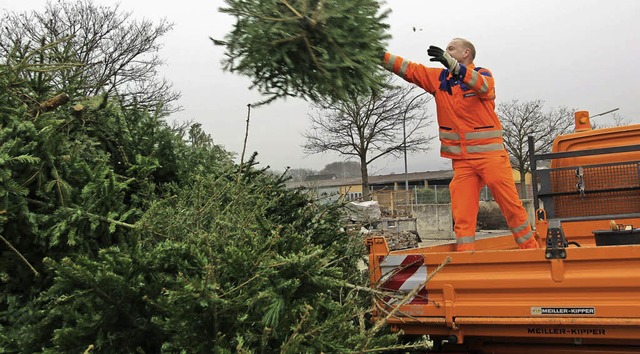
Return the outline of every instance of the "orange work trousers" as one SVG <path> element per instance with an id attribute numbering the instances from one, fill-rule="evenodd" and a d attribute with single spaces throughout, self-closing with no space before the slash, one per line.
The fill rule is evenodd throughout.
<path id="1" fill-rule="evenodd" d="M 512 172 L 512 168 L 507 156 L 493 156 L 474 159 L 453 159 L 454 176 L 450 184 L 452 212 L 455 224 L 454 229 L 457 242 L 456 251 L 469 251 L 474 250 L 475 236 L 479 206 L 480 192 L 483 186 L 487 185 L 505 218 L 517 244 L 521 249 L 538 248 L 537 242 L 533 236 L 531 227 L 526 210 L 523 206 L 516 189 Z"/>

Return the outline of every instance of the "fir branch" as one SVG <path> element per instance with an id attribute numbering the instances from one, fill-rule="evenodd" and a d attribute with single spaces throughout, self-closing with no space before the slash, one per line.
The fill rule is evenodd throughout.
<path id="1" fill-rule="evenodd" d="M 80 210 L 82 214 L 83 214 L 90 217 L 94 217 L 101 221 L 102 221 L 122 227 L 130 229 L 137 229 L 140 227 L 136 224 L 131 224 L 110 218 Z M 78 209 L 67 208 L 65 209 L 72 210 L 76 210 Z"/>
<path id="2" fill-rule="evenodd" d="M 38 275 L 39 277 L 39 273 L 21 253 L 6 239 L 1 235 L 0 234 L 0 238 L 9 248 L 11 250 L 27 265 L 37 278 Z"/>
<path id="3" fill-rule="evenodd" d="M 261 274 L 256 274 L 247 280 L 233 288 L 226 291 L 222 293 L 217 297 L 222 298 L 240 289 L 256 279 L 258 279 L 263 275 Z"/>
<path id="4" fill-rule="evenodd" d="M 302 33 L 289 38 L 285 38 L 279 39 L 271 43 L 275 47 L 282 44 L 295 41 L 296 40 L 304 38 L 305 35 Z"/>
<path id="5" fill-rule="evenodd" d="M 290 9 L 297 17 L 301 18 L 305 17 L 301 14 L 292 6 L 285 0 L 281 0 L 281 4 L 282 3 Z"/>
<path id="6" fill-rule="evenodd" d="M 110 218 L 100 215 L 95 214 L 81 209 L 71 208 L 72 207 L 60 206 L 61 209 L 73 212 L 79 212 L 83 215 L 89 217 L 93 217 L 101 221 L 102 221 L 130 229 L 138 229 L 141 227 L 137 224 L 131 224 Z M 47 203 L 29 198 L 25 198 L 27 202 L 33 204 L 43 207 L 49 206 Z"/>
<path id="7" fill-rule="evenodd" d="M 12 165 L 15 163 L 31 164 L 35 164 L 39 162 L 41 160 L 37 157 L 35 157 L 28 154 L 23 155 L 11 157 L 4 159 L 4 156 L 0 157 L 0 165 Z"/>
<path id="8" fill-rule="evenodd" d="M 386 317 L 381 321 L 378 322 L 371 331 L 374 335 L 378 331 L 387 323 L 389 319 L 393 316 L 399 311 L 401 306 L 402 306 L 412 299 L 425 285 L 449 263 L 451 262 L 451 257 L 447 257 L 427 278 L 424 282 L 419 285 L 406 295 L 402 301 L 396 305 L 394 305 L 394 309 L 388 313 Z"/>
<path id="9" fill-rule="evenodd" d="M 367 349 L 362 351 L 356 352 L 359 353 L 371 353 L 386 352 L 404 350 L 428 349 L 432 348 L 427 341 L 420 343 L 415 343 L 402 345 L 390 346 L 377 348 Z M 357 353 L 353 352 L 351 353 Z"/>
<path id="10" fill-rule="evenodd" d="M 251 108 L 251 104 L 247 104 L 247 115 L 245 132 L 244 139 L 243 147 L 241 155 L 240 163 L 238 171 L 238 182 L 240 181 L 242 174 L 243 169 L 244 157 L 246 150 L 249 131 L 250 118 Z"/>
<path id="11" fill-rule="evenodd" d="M 25 187 L 31 184 L 32 181 L 36 179 L 42 172 L 43 166 L 44 168 L 44 164 L 43 162 L 40 166 L 33 175 L 32 175 L 23 182 L 21 186 L 24 187 Z"/>
<path id="12" fill-rule="evenodd" d="M 328 75 L 330 75 L 329 74 L 325 68 L 320 64 L 316 56 L 313 51 L 313 47 L 306 35 L 303 34 L 303 38 L 308 50 L 310 57 L 315 65 L 323 74 Z"/>
<path id="13" fill-rule="evenodd" d="M 54 48 L 59 44 L 70 41 L 73 37 L 73 35 L 69 35 L 52 42 L 37 49 L 30 51 L 18 64 L 17 68 L 25 68 L 28 70 L 34 71 L 37 66 L 42 66 L 48 68 L 50 64 L 28 64 L 29 61 L 34 55 L 39 54 L 48 50 Z M 78 65 L 76 64 L 61 63 L 51 64 L 55 70 L 59 70 L 73 66 Z M 6 64 L 11 68 L 10 62 Z"/>
<path id="14" fill-rule="evenodd" d="M 452 261 L 451 257 L 447 257 L 427 278 L 425 281 L 420 284 L 405 296 L 398 304 L 394 306 L 393 310 L 389 312 L 385 318 L 377 321 L 374 327 L 370 330 L 369 335 L 358 353 L 365 353 L 365 348 L 367 348 L 373 336 L 375 336 L 380 329 L 399 311 L 401 307 L 413 298 L 426 284 L 448 264 Z"/>
<path id="15" fill-rule="evenodd" d="M 251 89 L 255 87 L 270 98 L 260 103 L 265 104 L 279 97 L 299 97 L 316 102 L 327 101 L 334 102 L 376 91 L 384 87 L 384 80 L 377 54 L 386 46 L 385 41 L 391 37 L 386 32 L 389 26 L 382 22 L 388 17 L 389 10 L 379 13 L 382 2 L 378 0 L 360 0 L 355 4 L 341 0 L 297 1 L 280 0 L 276 2 L 229 1 L 231 7 L 220 10 L 236 16 L 236 24 L 232 32 L 226 35 L 224 41 L 216 40 L 215 44 L 226 46 L 226 58 L 223 62 L 224 69 L 248 76 L 252 79 Z M 290 14 L 298 17 L 292 20 Z"/>
<path id="16" fill-rule="evenodd" d="M 374 288 L 367 287 L 356 285 L 343 281 L 334 281 L 333 284 L 334 285 L 338 287 L 343 287 L 355 290 L 369 293 L 373 295 L 384 296 L 393 296 L 394 294 L 395 293 L 382 291 Z"/>
<path id="17" fill-rule="evenodd" d="M 310 313 L 310 312 L 314 308 L 307 304 L 303 307 L 303 312 L 300 319 L 298 321 L 296 326 L 291 334 L 289 335 L 287 340 L 281 348 L 280 353 L 287 353 L 289 348 L 292 344 L 295 339 L 299 336 L 302 330 L 303 325 L 305 325 Z"/>

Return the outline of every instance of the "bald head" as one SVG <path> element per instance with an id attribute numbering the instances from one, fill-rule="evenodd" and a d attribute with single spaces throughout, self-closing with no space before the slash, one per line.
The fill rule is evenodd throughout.
<path id="1" fill-rule="evenodd" d="M 448 43 L 446 50 L 450 55 L 460 63 L 466 65 L 472 63 L 475 58 L 476 54 L 475 46 L 469 41 L 463 38 L 454 38 Z"/>

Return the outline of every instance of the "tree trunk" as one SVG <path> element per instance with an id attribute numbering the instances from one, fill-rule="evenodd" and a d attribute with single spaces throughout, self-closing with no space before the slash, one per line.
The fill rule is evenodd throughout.
<path id="1" fill-rule="evenodd" d="M 361 168 L 362 190 L 363 200 L 368 201 L 372 200 L 371 199 L 371 194 L 369 189 L 368 174 L 368 167 L 365 159 L 361 159 L 361 165 L 360 163 Z"/>
<path id="2" fill-rule="evenodd" d="M 47 112 L 55 109 L 56 108 L 69 102 L 70 98 L 66 93 L 62 93 L 53 97 L 46 101 L 39 103 L 38 107 L 38 111 L 41 112 Z"/>

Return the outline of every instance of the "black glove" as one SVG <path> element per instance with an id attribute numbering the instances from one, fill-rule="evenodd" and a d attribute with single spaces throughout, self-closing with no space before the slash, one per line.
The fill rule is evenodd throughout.
<path id="1" fill-rule="evenodd" d="M 456 60 L 443 50 L 436 46 L 430 46 L 427 51 L 428 55 L 431 57 L 430 61 L 434 62 L 436 61 L 441 63 L 453 73 L 458 74 L 459 64 Z"/>

